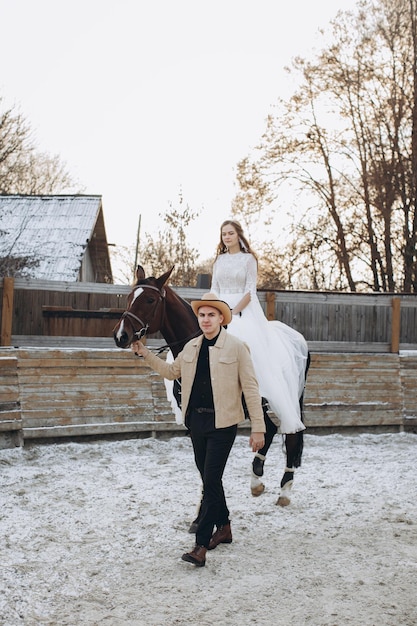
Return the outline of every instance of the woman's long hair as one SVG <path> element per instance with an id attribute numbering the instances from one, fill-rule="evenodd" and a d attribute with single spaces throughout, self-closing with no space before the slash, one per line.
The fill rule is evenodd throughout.
<path id="1" fill-rule="evenodd" d="M 220 230 L 220 241 L 217 247 L 216 252 L 216 259 L 219 255 L 227 253 L 228 249 L 224 244 L 222 240 L 222 231 L 225 226 L 230 225 L 236 230 L 238 236 L 239 244 L 241 252 L 246 253 L 252 254 L 257 261 L 257 256 L 255 252 L 251 249 L 249 242 L 243 232 L 243 228 L 238 221 L 232 220 L 225 220 L 221 225 Z"/>

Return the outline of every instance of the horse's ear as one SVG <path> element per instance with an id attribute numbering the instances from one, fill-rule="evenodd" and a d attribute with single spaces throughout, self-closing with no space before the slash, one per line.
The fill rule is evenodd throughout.
<path id="1" fill-rule="evenodd" d="M 144 280 L 145 278 L 145 272 L 142 266 L 140 265 L 138 265 L 136 271 L 136 277 L 137 281 Z"/>
<path id="2" fill-rule="evenodd" d="M 161 289 L 166 283 L 170 277 L 171 274 L 174 269 L 175 266 L 171 266 L 173 267 L 168 271 L 159 277 L 156 282 L 157 282 L 158 288 Z"/>

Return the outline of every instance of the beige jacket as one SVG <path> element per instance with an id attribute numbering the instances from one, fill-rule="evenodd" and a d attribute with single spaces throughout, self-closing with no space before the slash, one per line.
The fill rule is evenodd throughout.
<path id="1" fill-rule="evenodd" d="M 227 427 L 238 423 L 244 419 L 244 415 L 241 398 L 243 391 L 251 422 L 251 432 L 265 432 L 265 426 L 259 390 L 248 346 L 239 339 L 229 334 L 223 327 L 215 345 L 209 348 L 210 373 L 215 411 L 215 422 L 216 428 Z M 196 371 L 198 355 L 203 339 L 203 334 L 187 343 L 182 351 L 173 362 L 169 364 L 154 354 L 149 352 L 144 360 L 153 369 L 165 378 L 173 380 L 181 377 L 182 418 L 184 423 L 187 408 Z"/>

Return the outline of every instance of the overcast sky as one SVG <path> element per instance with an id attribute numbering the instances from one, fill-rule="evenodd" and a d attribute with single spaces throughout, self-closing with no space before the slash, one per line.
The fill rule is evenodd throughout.
<path id="1" fill-rule="evenodd" d="M 141 232 L 155 232 L 164 225 L 158 215 L 177 202 L 181 188 L 186 204 L 202 214 L 195 224 L 191 245 L 199 249 L 204 259 L 214 253 L 221 221 L 229 216 L 237 163 L 256 145 L 264 128 L 266 116 L 277 97 L 291 93 L 284 69 L 295 55 L 307 56 L 317 41 L 318 28 L 326 27 L 340 9 L 354 9 L 355 0 L 295 0 L 288 2 L 281 0 L 151 0 L 0 0 L 1 35 L 0 40 L 0 93 L 25 116 L 34 130 L 39 150 L 59 155 L 70 171 L 85 186 L 85 193 L 102 194 L 108 241 L 121 246 L 135 243 L 138 220 L 141 214 Z"/>

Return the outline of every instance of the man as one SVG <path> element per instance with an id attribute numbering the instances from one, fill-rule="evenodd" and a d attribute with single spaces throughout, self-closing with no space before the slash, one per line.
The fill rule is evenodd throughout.
<path id="1" fill-rule="evenodd" d="M 203 484 L 203 493 L 195 546 L 190 552 L 183 554 L 182 559 L 199 567 L 205 566 L 207 550 L 214 549 L 221 543 L 232 543 L 232 537 L 229 514 L 222 483 L 223 472 L 237 433 L 237 424 L 244 419 L 242 400 L 243 392 L 251 421 L 251 434 L 249 443 L 255 453 L 263 447 L 265 427 L 258 385 L 248 347 L 240 340 L 228 334 L 222 326 L 230 323 L 232 316 L 229 306 L 212 294 L 205 294 L 200 301 L 192 301 L 191 305 L 203 334 L 187 343 L 182 351 L 170 365 L 152 353 L 139 341 L 132 344 L 132 349 L 137 355 L 142 356 L 150 367 L 170 381 L 181 377 L 182 397 L 182 418 L 190 432 L 196 465 L 200 473 Z M 213 535 L 214 525 L 218 528 Z"/>

